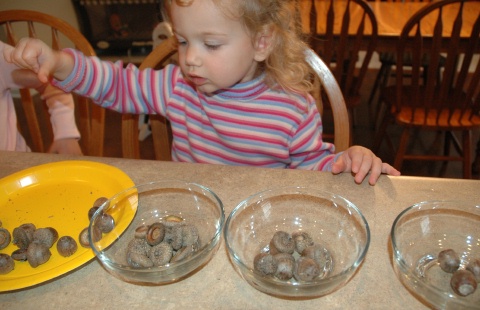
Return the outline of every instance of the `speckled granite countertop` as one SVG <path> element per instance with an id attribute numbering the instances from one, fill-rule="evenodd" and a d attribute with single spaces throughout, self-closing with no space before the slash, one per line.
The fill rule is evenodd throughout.
<path id="1" fill-rule="evenodd" d="M 144 286 L 125 283 L 106 272 L 96 259 L 60 277 L 32 287 L 14 291 L 0 293 L 0 309 L 133 309 L 137 308 L 150 309 L 361 309 L 422 309 L 427 307 L 407 291 L 397 278 L 392 267 L 389 239 L 390 229 L 397 214 L 415 202 L 438 199 L 463 199 L 467 196 L 469 201 L 480 201 L 480 181 L 411 177 L 381 177 L 377 185 L 372 187 L 365 183 L 356 186 L 350 174 L 333 175 L 328 173 L 292 170 L 282 170 L 179 163 L 111 158 L 77 157 L 32 153 L 0 152 L 0 178 L 29 167 L 50 162 L 75 159 L 88 160 L 105 163 L 119 168 L 126 172 L 136 184 L 163 179 L 175 178 L 200 183 L 212 189 L 223 201 L 227 216 L 241 200 L 261 190 L 273 187 L 290 185 L 303 186 L 315 186 L 328 191 L 340 194 L 356 204 L 368 221 L 371 231 L 371 244 L 365 260 L 357 273 L 346 286 L 327 296 L 306 300 L 287 300 L 264 294 L 247 284 L 235 271 L 228 258 L 223 239 L 217 253 L 207 265 L 188 278 L 176 283 L 160 286 Z"/>

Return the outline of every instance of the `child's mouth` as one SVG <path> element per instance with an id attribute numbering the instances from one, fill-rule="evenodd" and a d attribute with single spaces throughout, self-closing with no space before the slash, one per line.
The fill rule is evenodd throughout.
<path id="1" fill-rule="evenodd" d="M 193 83 L 197 86 L 200 86 L 206 83 L 207 81 L 207 79 L 202 77 L 196 76 L 189 76 L 189 78 L 192 82 Z"/>

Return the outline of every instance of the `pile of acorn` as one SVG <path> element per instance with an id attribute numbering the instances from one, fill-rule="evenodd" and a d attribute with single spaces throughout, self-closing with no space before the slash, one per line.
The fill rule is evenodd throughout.
<path id="1" fill-rule="evenodd" d="M 311 281 L 325 277 L 332 268 L 333 262 L 329 252 L 321 245 L 315 244 L 311 236 L 306 232 L 295 232 L 291 234 L 283 231 L 277 231 L 273 236 L 269 244 L 269 250 L 266 252 L 262 252 L 256 255 L 254 259 L 254 270 L 263 276 L 272 276 L 283 281 L 287 281 L 294 279 L 297 281 Z"/>
<path id="2" fill-rule="evenodd" d="M 69 236 L 64 236 L 59 239 L 58 231 L 52 227 L 36 228 L 34 224 L 30 223 L 26 223 L 14 228 L 11 235 L 7 229 L 0 227 L 0 249 L 6 248 L 11 241 L 19 248 L 10 255 L 4 253 L 0 254 L 0 274 L 5 274 L 10 272 L 14 269 L 15 261 L 28 261 L 31 267 L 35 268 L 49 260 L 51 256 L 50 248 L 57 242 L 57 250 L 60 255 L 67 257 L 76 252 L 77 248 L 76 240 Z"/>
<path id="3" fill-rule="evenodd" d="M 461 260 L 458 254 L 452 249 L 447 249 L 440 252 L 437 259 L 440 268 L 445 272 L 452 274 L 450 285 L 455 293 L 461 296 L 467 296 L 474 293 L 480 280 L 480 259 L 474 259 L 469 262 L 466 265 L 465 269 L 460 269 L 461 264 Z"/>
<path id="4" fill-rule="evenodd" d="M 15 261 L 27 261 L 31 267 L 35 268 L 49 260 L 52 254 L 50 250 L 56 242 L 57 252 L 64 257 L 72 256 L 77 250 L 77 243 L 75 239 L 70 236 L 64 236 L 60 237 L 56 229 L 52 227 L 37 228 L 33 223 L 25 223 L 15 227 L 11 234 L 7 229 L 3 227 L 0 220 L 0 250 L 6 248 L 11 242 L 19 248 L 10 254 L 0 253 L 0 274 L 6 274 L 12 271 L 15 266 Z M 98 225 L 100 231 L 94 231 L 94 240 L 97 241 L 101 238 L 102 234 L 111 231 L 114 226 L 114 221 L 112 217 L 106 213 L 102 213 L 100 220 L 103 225 Z M 90 247 L 88 237 L 88 228 L 84 228 L 80 233 L 78 238 L 80 245 L 87 248 Z M 94 202 L 93 207 L 89 210 L 88 215 L 89 221 L 95 212 L 108 198 L 102 197 Z"/>
<path id="5" fill-rule="evenodd" d="M 201 244 L 198 230 L 195 225 L 185 223 L 183 218 L 173 215 L 168 215 L 163 220 L 147 225 L 142 225 L 136 228 L 134 236 L 127 246 L 126 257 L 128 265 L 134 268 L 146 268 L 164 266 L 184 260 L 194 255 L 200 249 Z"/>

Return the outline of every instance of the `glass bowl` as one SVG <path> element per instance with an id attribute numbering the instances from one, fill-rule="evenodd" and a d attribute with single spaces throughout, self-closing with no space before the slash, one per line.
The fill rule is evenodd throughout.
<path id="1" fill-rule="evenodd" d="M 229 257 L 238 273 L 253 287 L 267 294 L 282 298 L 305 299 L 319 297 L 330 293 L 345 285 L 355 273 L 367 253 L 370 241 L 370 231 L 367 221 L 356 206 L 341 196 L 313 188 L 299 187 L 284 187 L 264 191 L 256 194 L 239 203 L 227 219 L 224 234 Z M 281 280 L 275 275 L 260 273 L 254 266 L 254 258 L 261 253 L 272 253 L 270 243 L 275 233 L 280 231 L 293 235 L 299 232 L 306 232 L 312 239 L 313 243 L 319 247 L 319 258 L 324 261 L 318 263 L 320 271 L 315 278 L 306 280 L 294 277 L 287 280 Z M 293 255 L 297 263 L 301 255 L 295 250 Z"/>
<path id="2" fill-rule="evenodd" d="M 480 285 L 473 294 L 466 296 L 457 295 L 451 288 L 450 281 L 452 274 L 443 271 L 437 261 L 438 255 L 441 251 L 451 249 L 457 253 L 460 259 L 460 269 L 464 269 L 469 262 L 474 259 L 480 259 L 480 206 L 471 203 L 456 201 L 428 201 L 418 203 L 406 209 L 398 215 L 393 224 L 391 231 L 391 237 L 393 252 L 393 263 L 394 269 L 399 279 L 410 292 L 422 302 L 439 309 L 480 309 Z"/>
<path id="3" fill-rule="evenodd" d="M 207 263 L 217 250 L 225 220 L 223 204 L 216 194 L 204 186 L 179 180 L 164 180 L 166 181 L 153 182 L 132 187 L 117 194 L 101 205 L 91 219 L 89 227 L 89 238 L 90 244 L 95 254 L 106 270 L 119 279 L 133 283 L 165 284 L 178 281 L 190 275 Z M 156 222 L 163 222 L 173 220 L 182 222 L 177 225 L 188 225 L 196 227 L 199 239 L 199 245 L 191 256 L 177 262 L 147 267 L 133 267 L 127 261 L 127 249 L 129 244 L 135 237 L 136 229 L 143 225 L 148 226 Z M 115 223 L 114 229 L 107 233 L 103 233 L 99 241 L 94 241 L 92 236 L 102 224 L 101 218 L 104 213 L 111 215 L 114 219 Z"/>

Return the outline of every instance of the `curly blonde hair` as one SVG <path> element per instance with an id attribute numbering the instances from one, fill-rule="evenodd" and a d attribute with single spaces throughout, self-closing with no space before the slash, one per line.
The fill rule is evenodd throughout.
<path id="1" fill-rule="evenodd" d="M 272 34 L 270 53 L 264 62 L 260 63 L 260 69 L 265 71 L 266 77 L 266 83 L 271 87 L 279 87 L 289 91 L 301 93 L 306 93 L 312 90 L 312 71 L 305 59 L 305 51 L 307 44 L 303 41 L 295 30 L 293 15 L 292 1 L 286 0 L 210 0 L 229 16 L 235 18 L 239 18 L 246 28 L 253 40 L 264 33 L 267 28 Z M 194 0 L 171 0 L 164 1 L 166 17 L 169 15 L 171 2 L 173 1 L 180 6 L 189 6 Z"/>

